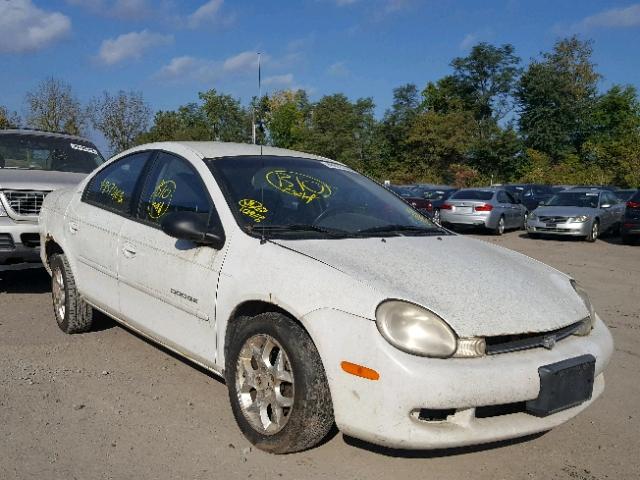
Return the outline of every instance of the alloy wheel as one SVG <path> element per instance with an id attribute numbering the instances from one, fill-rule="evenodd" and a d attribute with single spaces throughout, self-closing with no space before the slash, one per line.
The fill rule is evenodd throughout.
<path id="1" fill-rule="evenodd" d="M 239 354 L 236 372 L 236 388 L 239 404 L 243 415 L 255 430 L 266 435 L 272 435 L 283 429 L 289 419 L 294 403 L 294 377 L 289 358 L 285 350 L 277 340 L 269 335 L 263 334 L 251 336 L 244 344 Z"/>
<path id="2" fill-rule="evenodd" d="M 54 271 L 52 286 L 52 293 L 55 312 L 59 321 L 63 321 L 66 313 L 66 291 L 63 273 L 59 268 Z"/>

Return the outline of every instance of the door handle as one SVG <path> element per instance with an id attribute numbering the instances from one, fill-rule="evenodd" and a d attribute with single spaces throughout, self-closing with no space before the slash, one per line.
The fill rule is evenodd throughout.
<path id="1" fill-rule="evenodd" d="M 132 245 L 128 244 L 125 244 L 122 249 L 124 256 L 128 258 L 132 258 L 135 257 L 136 253 L 137 253 L 135 249 Z"/>
<path id="2" fill-rule="evenodd" d="M 70 222 L 68 226 L 69 228 L 70 233 L 75 234 L 78 232 L 79 228 L 79 227 L 78 223 L 74 222 Z"/>

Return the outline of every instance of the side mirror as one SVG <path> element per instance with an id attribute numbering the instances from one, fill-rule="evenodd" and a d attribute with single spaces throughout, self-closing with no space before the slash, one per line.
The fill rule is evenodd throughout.
<path id="1" fill-rule="evenodd" d="M 224 244 L 225 240 L 224 232 L 219 229 L 208 227 L 206 223 L 206 216 L 193 212 L 185 212 L 174 212 L 166 215 L 161 222 L 161 228 L 164 233 L 174 238 L 191 241 L 198 245 L 203 245 L 210 246 L 216 249 L 221 249 Z"/>

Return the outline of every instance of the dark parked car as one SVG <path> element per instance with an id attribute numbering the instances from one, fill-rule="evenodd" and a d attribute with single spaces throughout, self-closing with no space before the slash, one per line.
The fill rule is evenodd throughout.
<path id="1" fill-rule="evenodd" d="M 446 186 L 430 188 L 421 188 L 422 195 L 427 202 L 426 210 L 431 216 L 434 222 L 440 223 L 440 210 L 445 201 L 449 199 L 451 195 L 458 191 L 457 188 Z"/>
<path id="2" fill-rule="evenodd" d="M 533 211 L 539 206 L 541 202 L 546 202 L 556 193 L 552 186 L 539 184 L 512 184 L 508 185 L 504 185 L 503 188 L 512 194 L 516 199 L 520 200 L 529 212 Z"/>
<path id="3" fill-rule="evenodd" d="M 633 196 L 633 197 L 626 202 L 626 206 L 622 221 L 621 233 L 623 242 L 629 244 L 640 239 L 640 189 Z"/>
<path id="4" fill-rule="evenodd" d="M 414 208 L 418 210 L 422 213 L 428 213 L 427 209 L 429 202 L 416 191 L 413 186 L 395 185 L 390 185 L 388 188 L 392 191 L 398 195 L 406 202 Z"/>
<path id="5" fill-rule="evenodd" d="M 622 201 L 625 202 L 629 201 L 638 191 L 638 189 L 622 189 L 615 191 L 616 196 Z"/>

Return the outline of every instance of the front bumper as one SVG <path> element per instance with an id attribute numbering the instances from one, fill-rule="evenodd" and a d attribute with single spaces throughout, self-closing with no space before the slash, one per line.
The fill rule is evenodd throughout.
<path id="1" fill-rule="evenodd" d="M 566 422 L 590 405 L 604 390 L 604 371 L 613 350 L 612 337 L 600 319 L 588 337 L 571 337 L 561 341 L 551 351 L 542 348 L 470 359 L 428 359 L 407 354 L 396 349 L 386 342 L 378 332 L 375 322 L 332 310 L 320 310 L 304 316 L 303 321 L 314 340 L 322 358 L 330 385 L 336 422 L 343 433 L 369 442 L 394 448 L 415 449 L 448 448 L 504 440 L 544 431 Z M 537 398 L 540 390 L 538 367 L 589 353 L 596 358 L 595 379 L 592 399 L 577 406 L 545 417 L 536 417 L 524 412 L 510 413 L 482 418 L 476 417 L 476 408 L 512 404 Z M 376 382 L 344 373 L 339 366 L 343 360 L 375 369 L 381 376 Z M 418 418 L 418 412 L 422 409 L 456 410 L 443 421 L 428 421 Z M 327 336 L 328 331 L 341 333 Z"/>
<path id="2" fill-rule="evenodd" d="M 527 232 L 532 233 L 556 235 L 564 235 L 569 236 L 584 237 L 590 234 L 591 230 L 591 222 L 589 221 L 578 223 L 567 223 L 549 224 L 541 222 L 537 219 L 528 219 L 526 226 Z"/>
<path id="3" fill-rule="evenodd" d="M 35 263 L 40 262 L 39 233 L 37 222 L 17 222 L 8 217 L 0 217 L 0 265 L 23 263 Z"/>

